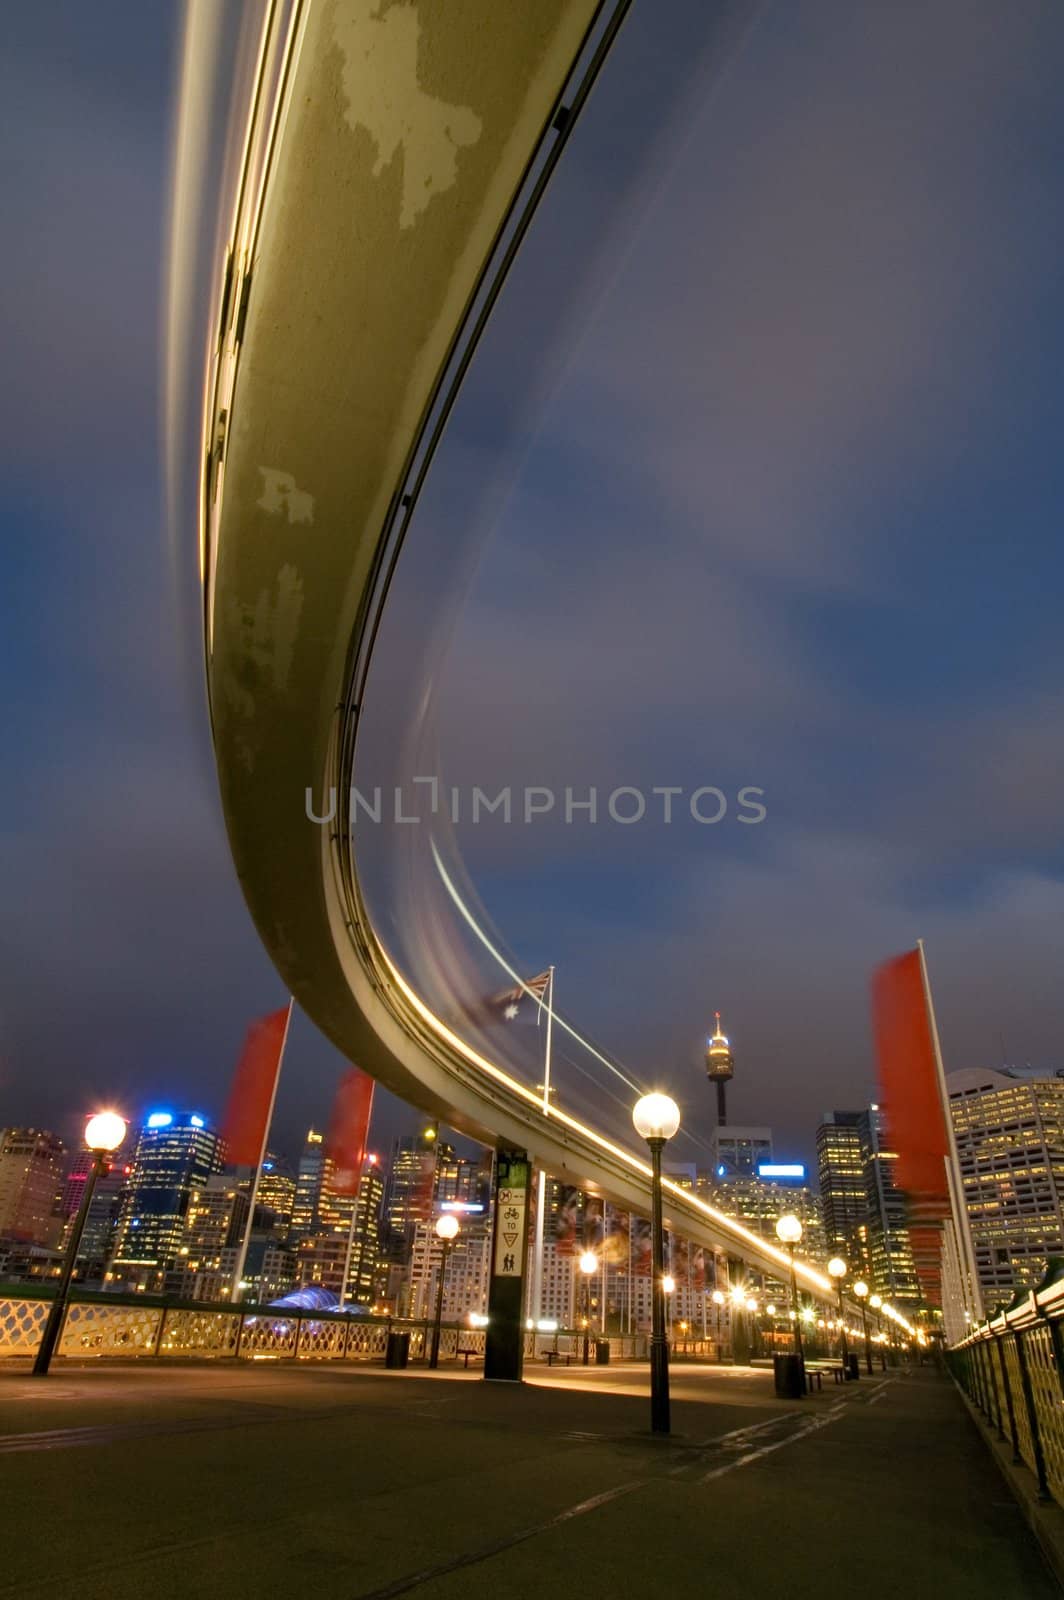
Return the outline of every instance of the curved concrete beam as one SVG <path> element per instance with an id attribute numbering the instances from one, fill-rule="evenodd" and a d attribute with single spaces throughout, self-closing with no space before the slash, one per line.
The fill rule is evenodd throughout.
<path id="1" fill-rule="evenodd" d="M 300 1005 L 341 1050 L 400 1096 L 482 1141 L 525 1148 L 550 1171 L 634 1209 L 647 1209 L 648 1167 L 559 1111 L 545 1117 L 535 1095 L 480 1057 L 427 1012 L 388 960 L 365 914 L 345 827 L 333 836 L 306 820 L 304 795 L 347 790 L 362 683 L 389 558 L 403 529 L 404 497 L 462 372 L 463 340 L 476 327 L 554 156 L 625 7 L 586 0 L 537 0 L 533 6 L 482 0 L 380 4 L 378 0 L 308 0 L 292 9 L 291 32 L 264 45 L 263 74 L 277 91 L 257 104 L 234 235 L 207 427 L 203 549 L 209 700 L 224 813 L 240 884 L 264 944 Z M 779 1275 L 784 1255 L 672 1185 L 666 1201 L 670 1222 L 689 1236 Z M 828 1280 L 805 1268 L 806 1287 L 823 1295 Z"/>

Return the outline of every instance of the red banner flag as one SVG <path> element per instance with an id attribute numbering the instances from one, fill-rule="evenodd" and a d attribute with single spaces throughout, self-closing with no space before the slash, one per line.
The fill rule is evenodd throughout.
<path id="1" fill-rule="evenodd" d="M 949 1151 L 919 950 L 913 950 L 882 965 L 873 976 L 873 1024 L 881 1090 L 890 1144 L 897 1157 L 893 1176 L 898 1187 L 915 1197 L 941 1199 L 940 1218 L 949 1214 L 944 1161 Z"/>
<path id="2" fill-rule="evenodd" d="M 374 1079 L 353 1066 L 343 1076 L 338 1087 L 325 1144 L 325 1155 L 334 1164 L 328 1187 L 332 1194 L 340 1196 L 357 1196 L 366 1152 L 373 1098 Z"/>
<path id="3" fill-rule="evenodd" d="M 951 1214 L 945 1163 L 950 1150 L 920 949 L 899 956 L 881 966 L 873 976 L 873 1026 L 888 1140 L 895 1157 L 893 1179 L 908 1201 L 909 1236 L 917 1278 L 929 1303 L 941 1304 L 941 1223 Z"/>
<path id="4" fill-rule="evenodd" d="M 241 1056 L 237 1066 L 221 1128 L 221 1135 L 227 1147 L 227 1160 L 234 1165 L 257 1165 L 261 1158 L 282 1058 L 290 1013 L 290 1006 L 252 1022 L 248 1030 Z"/>

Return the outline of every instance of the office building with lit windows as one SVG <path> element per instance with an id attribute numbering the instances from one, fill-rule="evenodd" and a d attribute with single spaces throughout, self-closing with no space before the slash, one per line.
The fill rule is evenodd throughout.
<path id="1" fill-rule="evenodd" d="M 295 1273 L 298 1286 L 320 1285 L 339 1294 L 350 1243 L 350 1253 L 345 1299 L 355 1304 L 371 1305 L 375 1297 L 375 1285 L 381 1258 L 379 1225 L 384 1189 L 378 1156 L 371 1154 L 364 1161 L 357 1197 L 331 1195 L 328 1190 L 331 1162 L 326 1172 L 318 1212 L 319 1230 L 299 1239 L 295 1248 Z"/>
<path id="2" fill-rule="evenodd" d="M 865 1224 L 867 1200 L 861 1121 L 862 1113 L 858 1111 L 828 1111 L 816 1131 L 816 1143 L 819 1189 L 826 1245 L 829 1252 L 850 1259 L 859 1229 Z"/>
<path id="3" fill-rule="evenodd" d="M 1048 1257 L 1064 1250 L 1064 1078 L 1007 1068 L 994 1070 L 963 1070 L 948 1075 L 947 1090 L 979 1280 L 988 1311 L 1011 1299 L 1017 1290 L 1034 1286 L 1044 1274 Z"/>
<path id="4" fill-rule="evenodd" d="M 865 1219 L 858 1229 L 858 1241 L 847 1257 L 852 1273 L 858 1269 L 866 1274 L 872 1287 L 885 1298 L 903 1307 L 918 1307 L 924 1299 L 918 1282 L 908 1228 L 907 1198 L 894 1182 L 895 1153 L 890 1149 L 883 1110 L 873 1103 L 859 1118 L 866 1201 Z M 853 1259 L 863 1251 L 863 1259 Z"/>
<path id="5" fill-rule="evenodd" d="M 0 1236 L 49 1249 L 58 1245 L 63 1226 L 59 1203 L 63 1179 L 64 1144 L 57 1136 L 48 1131 L 30 1128 L 8 1127 L 0 1130 Z"/>
<path id="6" fill-rule="evenodd" d="M 178 1262 L 193 1193 L 203 1190 L 208 1180 L 219 1168 L 219 1139 L 203 1117 L 194 1113 L 179 1114 L 160 1110 L 150 1114 L 141 1128 L 132 1163 L 129 1186 L 119 1222 L 116 1250 L 108 1276 L 113 1283 L 154 1291 L 162 1289 L 167 1271 Z"/>

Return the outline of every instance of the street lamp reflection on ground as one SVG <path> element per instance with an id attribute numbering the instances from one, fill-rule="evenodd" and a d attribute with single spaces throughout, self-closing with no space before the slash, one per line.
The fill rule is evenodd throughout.
<path id="1" fill-rule="evenodd" d="M 651 1424 L 653 1432 L 669 1433 L 670 1415 L 668 1369 L 668 1346 L 665 1325 L 664 1256 L 664 1235 L 662 1211 L 662 1183 L 661 1164 L 664 1145 L 677 1133 L 680 1123 L 679 1109 L 671 1098 L 658 1092 L 641 1097 L 632 1111 L 635 1130 L 647 1143 L 651 1151 L 652 1179 L 652 1331 L 650 1354 L 651 1376 Z"/>
<path id="2" fill-rule="evenodd" d="M 584 1279 L 583 1302 L 583 1365 L 589 1364 L 590 1293 L 590 1280 L 598 1269 L 598 1258 L 593 1251 L 585 1251 L 580 1256 L 579 1267 Z"/>
<path id="3" fill-rule="evenodd" d="M 841 1355 L 844 1369 L 848 1362 L 848 1347 L 843 1308 L 843 1293 L 842 1284 L 848 1270 L 846 1261 L 840 1257 L 833 1257 L 829 1262 L 827 1267 L 828 1273 L 835 1282 L 837 1292 L 839 1320 L 841 1324 Z"/>
<path id="4" fill-rule="evenodd" d="M 803 1236 L 803 1225 L 797 1216 L 789 1213 L 779 1218 L 776 1224 L 776 1235 L 786 1247 L 789 1253 L 791 1298 L 794 1315 L 794 1351 L 800 1358 L 804 1356 L 801 1327 L 801 1309 L 798 1297 L 795 1263 L 795 1249 Z"/>
<path id="5" fill-rule="evenodd" d="M 853 1292 L 859 1301 L 862 1321 L 862 1327 L 866 1361 L 866 1369 L 868 1376 L 872 1375 L 873 1367 L 871 1345 L 867 1316 L 866 1301 L 869 1295 L 869 1285 L 863 1280 L 858 1280 L 853 1287 Z"/>
<path id="6" fill-rule="evenodd" d="M 448 1255 L 451 1245 L 459 1232 L 459 1221 L 451 1212 L 437 1218 L 434 1231 L 441 1242 L 441 1257 L 437 1287 L 435 1314 L 429 1366 L 434 1369 L 438 1367 L 445 1275 Z"/>
<path id="7" fill-rule="evenodd" d="M 84 1136 L 86 1148 L 93 1154 L 93 1162 L 86 1176 L 83 1192 L 72 1230 L 58 1286 L 45 1325 L 33 1368 L 33 1376 L 47 1376 L 66 1310 L 70 1287 L 89 1210 L 97 1181 L 107 1169 L 107 1157 L 122 1145 L 126 1137 L 127 1122 L 112 1110 L 94 1114 L 87 1122 Z"/>

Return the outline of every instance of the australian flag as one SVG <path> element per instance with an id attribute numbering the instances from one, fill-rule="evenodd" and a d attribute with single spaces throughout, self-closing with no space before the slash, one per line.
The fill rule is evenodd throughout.
<path id="1" fill-rule="evenodd" d="M 508 1023 L 530 1018 L 534 1015 L 538 1018 L 550 981 L 550 974 L 548 970 L 492 998 L 489 1002 L 490 1013 L 497 1019 Z"/>

